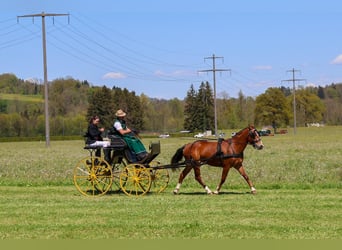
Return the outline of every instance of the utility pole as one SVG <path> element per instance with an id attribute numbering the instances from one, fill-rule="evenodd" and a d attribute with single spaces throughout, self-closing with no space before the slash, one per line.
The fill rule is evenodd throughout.
<path id="1" fill-rule="evenodd" d="M 282 81 L 288 81 L 286 82 L 292 81 L 293 85 L 293 108 L 294 124 L 294 134 L 296 134 L 296 103 L 295 85 L 295 82 L 298 81 L 304 81 L 307 79 L 297 79 L 295 78 L 295 74 L 296 72 L 300 72 L 299 70 L 295 70 L 294 68 L 291 70 L 286 71 L 288 72 L 292 72 L 292 79 L 284 80 Z"/>
<path id="2" fill-rule="evenodd" d="M 42 36 L 43 56 L 43 60 L 44 80 L 44 94 L 45 98 L 44 99 L 45 119 L 45 129 L 46 147 L 50 147 L 50 130 L 49 121 L 48 100 L 48 88 L 47 71 L 47 67 L 46 46 L 46 42 L 45 21 L 45 17 L 48 16 L 53 16 L 51 17 L 58 16 L 69 16 L 69 14 L 52 14 L 42 12 L 41 14 L 35 14 L 29 15 L 17 16 L 17 19 L 21 18 L 32 17 L 32 18 L 37 17 L 41 17 L 42 19 Z"/>
<path id="3" fill-rule="evenodd" d="M 212 69 L 206 70 L 200 70 L 197 72 L 213 72 L 213 76 L 214 94 L 214 116 L 215 132 L 215 136 L 218 136 L 217 129 L 217 110 L 216 93 L 216 72 L 231 71 L 230 69 L 216 69 L 216 59 L 223 59 L 223 57 L 218 57 L 214 54 L 210 57 L 206 57 L 203 59 L 212 59 L 212 65 L 213 65 Z"/>

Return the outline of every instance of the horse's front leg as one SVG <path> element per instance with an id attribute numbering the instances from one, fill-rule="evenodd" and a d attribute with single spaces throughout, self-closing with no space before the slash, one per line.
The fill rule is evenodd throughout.
<path id="1" fill-rule="evenodd" d="M 173 191 L 174 194 L 178 194 L 179 192 L 179 190 L 184 179 L 190 171 L 192 168 L 192 166 L 190 165 L 188 166 L 186 166 L 181 173 L 179 177 L 179 179 L 175 189 Z"/>
<path id="2" fill-rule="evenodd" d="M 207 194 L 212 194 L 212 192 L 209 188 L 203 181 L 201 177 L 200 168 L 200 166 L 195 166 L 194 169 L 195 174 L 195 178 L 205 190 L 206 190 Z"/>
<path id="3" fill-rule="evenodd" d="M 257 192 L 254 186 L 253 185 L 252 181 L 251 181 L 246 173 L 246 172 L 243 166 L 241 166 L 238 168 L 237 169 L 242 177 L 243 177 L 249 186 L 251 190 L 252 195 L 253 194 L 257 194 L 255 193 Z"/>
<path id="4" fill-rule="evenodd" d="M 214 194 L 219 194 L 219 192 L 226 179 L 229 172 L 230 168 L 229 166 L 223 166 L 221 178 L 220 182 L 217 187 L 215 191 L 214 190 Z"/>

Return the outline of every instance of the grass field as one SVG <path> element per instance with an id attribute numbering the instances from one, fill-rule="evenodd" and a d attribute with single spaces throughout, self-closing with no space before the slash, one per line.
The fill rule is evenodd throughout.
<path id="1" fill-rule="evenodd" d="M 42 96 L 32 95 L 28 95 L 14 94 L 10 94 L 0 93 L 0 97 L 2 100 L 6 100 L 13 101 L 20 100 L 22 102 L 36 102 L 43 103 L 44 101 L 43 97 Z"/>
<path id="2" fill-rule="evenodd" d="M 208 196 L 190 174 L 185 180 L 178 196 L 173 195 L 172 191 L 177 182 L 179 172 L 171 173 L 171 180 L 167 189 L 161 194 L 151 193 L 143 197 L 133 198 L 120 193 L 111 193 L 101 197 L 91 198 L 82 196 L 72 184 L 72 171 L 78 160 L 86 156 L 82 141 L 51 141 L 51 148 L 46 148 L 44 142 L 0 143 L 0 239 L 342 239 L 342 224 L 341 220 L 342 202 L 342 127 L 325 127 L 323 128 L 299 128 L 295 136 L 290 129 L 289 134 L 263 137 L 265 149 L 259 152 L 249 146 L 245 151 L 245 165 L 247 172 L 258 190 L 258 195 L 251 195 L 245 181 L 232 169 L 219 196 Z M 162 150 L 157 159 L 167 165 L 171 157 L 178 147 L 192 140 L 191 138 L 161 139 Z M 213 190 L 216 186 L 220 175 L 220 168 L 202 167 L 203 178 Z M 147 139 L 143 141 L 147 146 L 152 139 Z"/>

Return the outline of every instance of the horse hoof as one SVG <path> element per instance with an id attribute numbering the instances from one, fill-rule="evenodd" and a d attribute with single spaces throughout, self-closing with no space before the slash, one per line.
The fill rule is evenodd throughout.
<path id="1" fill-rule="evenodd" d="M 213 193 L 214 195 L 218 195 L 220 193 L 218 191 L 214 191 Z"/>
<path id="2" fill-rule="evenodd" d="M 209 196 L 210 195 L 214 193 L 208 188 L 206 188 L 206 192 Z"/>
<path id="3" fill-rule="evenodd" d="M 255 195 L 253 194 L 257 194 L 257 191 L 256 190 L 252 190 L 251 193 L 251 194 Z"/>
<path id="4" fill-rule="evenodd" d="M 173 193 L 175 195 L 179 194 L 178 193 L 178 190 L 174 190 Z"/>

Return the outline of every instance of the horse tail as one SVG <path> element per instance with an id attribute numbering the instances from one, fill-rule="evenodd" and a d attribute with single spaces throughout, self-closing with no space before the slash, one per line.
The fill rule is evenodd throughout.
<path id="1" fill-rule="evenodd" d="M 171 165 L 176 164 L 183 158 L 183 150 L 185 147 L 185 145 L 183 146 L 176 151 L 171 160 Z M 174 170 L 174 169 L 175 168 L 171 169 Z"/>
<path id="2" fill-rule="evenodd" d="M 171 160 L 171 164 L 175 164 L 179 162 L 182 159 L 183 155 L 183 150 L 185 146 L 185 145 L 183 146 L 176 151 Z"/>

